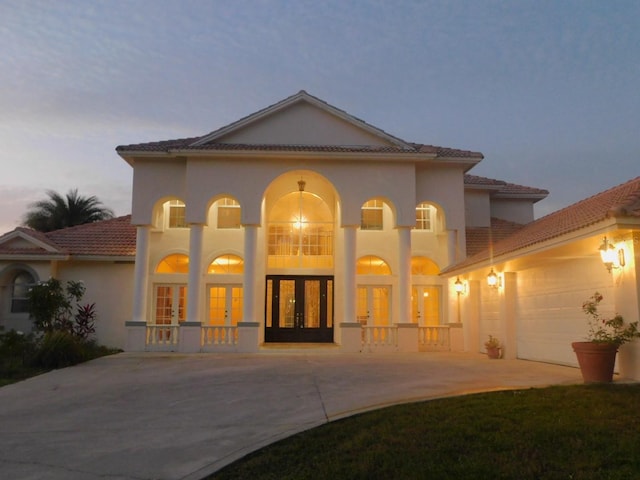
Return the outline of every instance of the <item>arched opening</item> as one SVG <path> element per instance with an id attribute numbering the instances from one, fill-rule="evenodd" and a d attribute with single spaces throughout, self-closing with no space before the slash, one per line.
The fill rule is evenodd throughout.
<path id="1" fill-rule="evenodd" d="M 285 194 L 274 203 L 269 213 L 267 243 L 269 268 L 333 268 L 334 238 L 334 220 L 332 210 L 323 198 L 313 193 L 305 191 L 305 182 L 301 179 L 298 191 Z"/>
<path id="2" fill-rule="evenodd" d="M 426 257 L 422 256 L 416 256 L 411 258 L 411 275 L 437 275 L 440 273 L 440 269 L 434 261 Z"/>

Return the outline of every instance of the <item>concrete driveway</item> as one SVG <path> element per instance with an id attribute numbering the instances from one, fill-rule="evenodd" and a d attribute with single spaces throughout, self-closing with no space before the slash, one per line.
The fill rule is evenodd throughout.
<path id="1" fill-rule="evenodd" d="M 330 350 L 269 350 L 255 354 L 120 354 L 50 373 L 0 389 L 0 477 L 14 479 L 63 480 L 120 479 L 199 479 L 254 450 L 290 435 L 342 417 L 392 404 L 491 390 L 581 383 L 580 371 L 574 368 L 516 360 L 488 360 L 484 355 L 440 353 L 399 354 L 344 354 Z"/>

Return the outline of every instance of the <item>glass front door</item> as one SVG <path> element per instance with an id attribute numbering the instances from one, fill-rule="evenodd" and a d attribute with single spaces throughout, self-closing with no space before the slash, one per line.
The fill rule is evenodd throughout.
<path id="1" fill-rule="evenodd" d="M 236 326 L 242 317 L 243 303 L 242 285 L 216 285 L 209 287 L 209 324 L 220 326 Z"/>
<path id="2" fill-rule="evenodd" d="M 333 342 L 333 276 L 297 276 L 273 275 L 267 276 L 266 289 L 265 334 L 265 342 Z"/>
<path id="3" fill-rule="evenodd" d="M 437 286 L 414 285 L 412 288 L 412 321 L 422 326 L 440 325 L 440 291 L 441 287 Z"/>

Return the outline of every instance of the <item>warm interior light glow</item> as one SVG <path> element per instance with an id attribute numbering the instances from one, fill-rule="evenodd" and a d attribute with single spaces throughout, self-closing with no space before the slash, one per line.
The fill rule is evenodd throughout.
<path id="1" fill-rule="evenodd" d="M 499 279 L 498 275 L 494 272 L 493 267 L 487 277 L 487 282 L 490 287 L 495 287 L 496 289 L 499 285 Z"/>
<path id="2" fill-rule="evenodd" d="M 618 251 L 614 245 L 608 241 L 607 237 L 605 236 L 602 243 L 599 248 L 601 259 L 606 268 L 610 272 L 615 268 L 619 268 L 625 264 L 624 256 L 624 252 L 623 248 Z"/>
<path id="3" fill-rule="evenodd" d="M 294 227 L 297 229 L 301 229 L 307 223 L 307 219 L 303 216 L 299 217 L 295 217 L 294 220 Z"/>
<path id="4" fill-rule="evenodd" d="M 462 294 L 464 291 L 464 284 L 458 277 L 455 282 L 454 285 L 455 290 L 458 295 Z"/>

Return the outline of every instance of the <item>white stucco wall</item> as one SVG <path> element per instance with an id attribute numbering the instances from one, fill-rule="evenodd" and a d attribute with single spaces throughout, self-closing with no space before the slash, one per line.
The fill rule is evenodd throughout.
<path id="1" fill-rule="evenodd" d="M 521 224 L 525 224 L 534 220 L 534 207 L 531 200 L 505 199 L 500 199 L 492 198 L 490 204 L 490 216 Z"/>
<path id="2" fill-rule="evenodd" d="M 464 203 L 465 221 L 467 227 L 490 227 L 491 207 L 490 194 L 485 191 L 470 190 L 466 190 L 464 194 Z"/>

